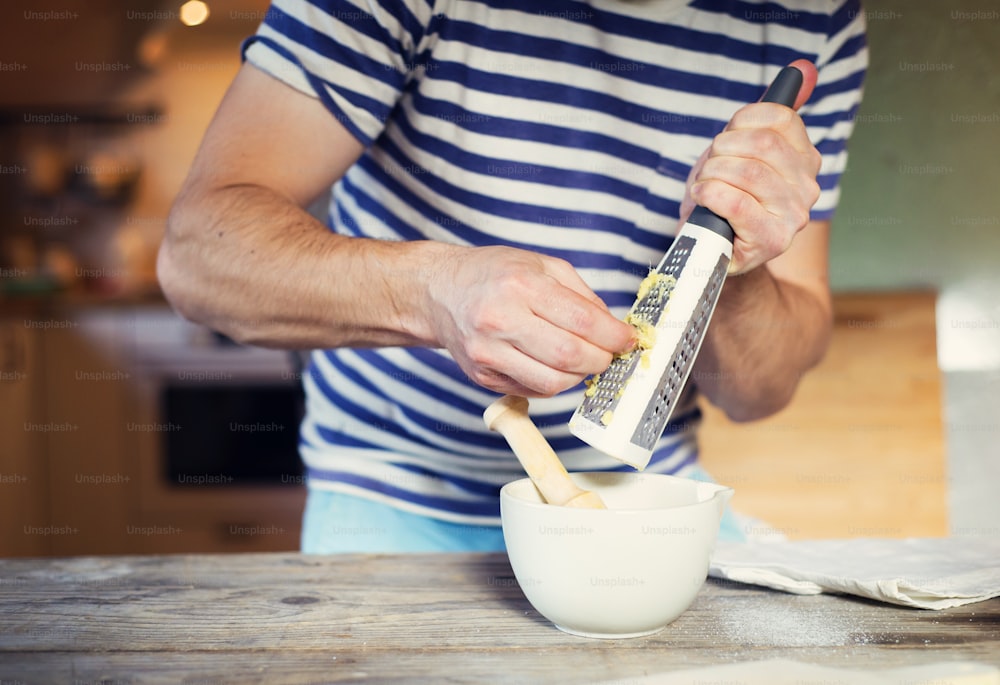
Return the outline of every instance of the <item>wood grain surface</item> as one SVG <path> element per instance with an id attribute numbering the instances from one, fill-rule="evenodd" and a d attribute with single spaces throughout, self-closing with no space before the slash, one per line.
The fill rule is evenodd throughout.
<path id="1" fill-rule="evenodd" d="M 740 424 L 729 421 L 721 411 L 704 402 L 705 424 L 700 434 L 703 463 L 718 482 L 734 487 L 733 508 L 765 521 L 790 539 L 872 537 L 934 537 L 948 534 L 948 486 L 942 382 L 936 354 L 935 293 L 931 292 L 837 293 L 833 338 L 823 362 L 804 376 L 790 406 L 774 416 L 759 422 Z M 754 526 L 748 533 L 763 533 L 763 527 Z"/>
<path id="2" fill-rule="evenodd" d="M 966 660 L 1000 666 L 1000 599 L 938 612 L 907 609 L 842 596 L 794 596 L 733 583 L 708 581 L 689 610 L 658 635 L 628 640 L 594 640 L 563 634 L 535 612 L 522 595 L 504 554 L 360 555 L 322 557 L 283 553 L 199 556 L 94 557 L 0 560 L 0 683 L 47 684 L 408 682 L 429 683 L 560 683 L 616 680 L 623 683 L 643 675 L 713 664 L 781 658 L 829 666 L 871 668 Z"/>

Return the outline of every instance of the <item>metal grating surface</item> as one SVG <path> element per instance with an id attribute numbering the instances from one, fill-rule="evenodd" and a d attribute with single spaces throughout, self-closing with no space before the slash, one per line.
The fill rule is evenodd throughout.
<path id="1" fill-rule="evenodd" d="M 621 396 L 621 390 L 634 371 L 640 360 L 640 354 L 633 354 L 614 358 L 608 368 L 598 378 L 591 395 L 585 397 L 580 406 L 580 415 L 591 422 L 603 425 L 601 419 L 607 411 L 615 409 Z M 642 299 L 635 303 L 631 311 L 632 317 L 646 322 L 655 327 L 663 314 L 674 286 L 670 284 L 660 283 L 651 288 Z M 656 269 L 658 273 L 676 278 L 680 276 L 696 242 L 694 238 L 684 236 L 674 241 Z"/>
<path id="2" fill-rule="evenodd" d="M 643 298 L 634 304 L 631 313 L 633 317 L 647 322 L 655 327 L 666 308 L 670 293 L 673 289 L 673 284 L 666 284 L 661 281 L 652 287 Z M 656 269 L 657 273 L 677 279 L 683 270 L 697 240 L 689 236 L 683 236 L 674 242 Z"/>
<path id="3" fill-rule="evenodd" d="M 692 319 L 678 343 L 670 362 L 664 371 L 655 393 L 634 432 L 631 442 L 645 449 L 651 449 L 659 439 L 679 399 L 706 330 L 726 276 L 730 260 L 726 255 L 721 255 L 695 308 Z"/>

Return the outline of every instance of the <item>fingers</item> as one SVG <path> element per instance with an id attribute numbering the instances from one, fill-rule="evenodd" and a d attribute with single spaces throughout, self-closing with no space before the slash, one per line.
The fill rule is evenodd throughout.
<path id="1" fill-rule="evenodd" d="M 583 282 L 569 264 L 558 260 L 545 260 L 547 273 L 557 274 L 551 287 L 534 293 L 527 301 L 531 316 L 526 317 L 523 325 L 510 328 L 506 343 L 522 357 L 509 356 L 506 360 L 516 371 L 515 380 L 531 390 L 533 395 L 549 396 L 575 385 L 588 375 L 601 372 L 611 363 L 614 354 L 627 351 L 635 345 L 635 330 L 629 325 L 615 318 L 600 299 Z"/>
<path id="2" fill-rule="evenodd" d="M 810 140 L 804 123 L 794 109 L 775 103 L 758 102 L 741 108 L 713 142 L 691 183 L 689 193 L 692 203 L 697 203 L 728 219 L 735 233 L 733 260 L 730 266 L 730 273 L 740 273 L 756 267 L 785 252 L 798 232 L 808 224 L 810 210 L 820 196 L 820 188 L 816 180 L 823 159 Z M 805 59 L 791 63 L 803 73 L 803 82 L 795 102 L 796 108 L 802 105 L 812 93 L 818 77 L 815 67 Z"/>
<path id="3" fill-rule="evenodd" d="M 532 310 L 539 318 L 552 325 L 554 329 L 568 333 L 589 347 L 594 347 L 609 353 L 621 353 L 631 349 L 635 342 L 635 330 L 612 315 L 603 301 L 588 287 L 569 263 L 562 260 L 545 259 L 545 272 L 551 275 L 561 287 L 538 293 L 531 301 Z M 568 355 L 573 357 L 572 340 L 565 340 Z M 609 359 L 597 370 L 603 370 L 611 360 Z M 595 364 L 586 364 L 585 371 L 589 371 Z"/>
<path id="4" fill-rule="evenodd" d="M 793 107 L 796 111 L 805 104 L 811 96 L 812 93 L 818 80 L 818 72 L 814 64 L 808 60 L 804 59 L 798 59 L 788 65 L 798 69 L 803 74 L 803 81 L 799 92 Z"/>
<path id="5" fill-rule="evenodd" d="M 466 357 L 456 353 L 456 360 L 474 383 L 499 393 L 519 395 L 526 397 L 549 397 L 576 385 L 589 374 L 563 372 L 525 354 L 507 342 L 495 340 L 483 341 L 485 347 L 478 349 L 474 346 L 467 350 L 470 356 Z"/>
<path id="6" fill-rule="evenodd" d="M 734 132 L 757 132 L 757 138 L 754 133 L 747 134 L 747 139 L 763 150 L 768 150 L 774 145 L 775 140 L 763 134 L 776 135 L 797 152 L 805 152 L 814 148 L 800 116 L 793 110 L 780 104 L 770 103 L 755 103 L 743 107 L 734 114 L 726 128 L 713 142 L 713 149 L 719 140 Z"/>
<path id="7" fill-rule="evenodd" d="M 764 161 L 749 157 L 724 156 L 711 158 L 705 162 L 700 179 L 690 188 L 693 201 L 722 216 L 728 217 L 735 233 L 733 256 L 730 266 L 730 273 L 741 273 L 752 269 L 787 251 L 795 235 L 808 224 L 810 217 L 809 211 L 819 197 L 819 186 L 807 169 L 811 167 L 808 162 L 801 162 L 799 172 L 775 162 L 792 180 Z"/>
<path id="8" fill-rule="evenodd" d="M 789 248 L 794 237 L 808 221 L 808 214 L 783 214 L 769 211 L 751 194 L 733 185 L 715 179 L 699 184 L 692 192 L 699 204 L 722 216 L 740 217 L 738 232 L 733 221 L 734 233 L 733 255 L 729 268 L 729 274 L 743 273 L 759 266 Z"/>
<path id="9" fill-rule="evenodd" d="M 590 302 L 608 312 L 605 304 L 591 289 L 583 280 L 572 265 L 565 260 L 554 258 L 544 258 L 541 263 L 544 271 L 564 286 L 575 292 Z"/>
<path id="10" fill-rule="evenodd" d="M 632 348 L 636 331 L 631 326 L 615 318 L 596 294 L 589 289 L 570 264 L 564 261 L 512 248 L 493 247 L 464 250 L 447 268 L 433 270 L 438 277 L 429 288 L 431 317 L 439 342 L 447 348 L 472 381 L 493 391 L 531 396 L 550 396 L 578 384 L 585 376 L 605 370 L 615 354 Z"/>
<path id="11" fill-rule="evenodd" d="M 574 333 L 539 318 L 527 330 L 521 331 L 519 336 L 510 344 L 523 353 L 548 367 L 562 372 L 583 375 L 603 371 L 611 362 L 613 353 Z"/>
<path id="12" fill-rule="evenodd" d="M 811 153 L 798 153 L 792 150 L 778 137 L 771 149 L 762 150 L 754 143 L 742 146 L 730 138 L 718 148 L 726 149 L 726 154 L 710 158 L 703 166 L 699 179 L 691 189 L 692 199 L 700 204 L 706 202 L 714 194 L 705 188 L 720 183 L 728 185 L 749 195 L 765 210 L 799 231 L 808 221 L 808 212 L 819 198 L 820 188 L 816 180 L 820 162 Z M 740 219 L 746 227 L 755 212 L 753 207 L 747 207 L 750 214 Z M 738 214 L 728 213 L 721 216 L 742 217 Z M 714 206 L 708 208 L 718 211 Z"/>
<path id="13" fill-rule="evenodd" d="M 614 353 L 579 335 L 581 329 L 571 330 L 563 327 L 562 322 L 578 320 L 575 313 L 564 318 L 565 312 L 543 308 L 537 308 L 561 323 L 554 323 L 533 311 L 528 317 L 512 312 L 508 318 L 510 325 L 500 330 L 471 336 L 462 351 L 467 363 L 463 365 L 472 380 L 478 384 L 499 392 L 519 394 L 526 396 L 550 396 L 576 385 L 587 376 L 604 370 L 611 362 Z M 612 340 L 624 339 L 630 347 L 635 330 L 594 305 L 586 303 L 592 311 L 585 316 L 595 317 L 593 326 L 589 323 L 582 329 L 595 330 L 609 328 Z M 599 321 L 594 312 L 606 317 L 609 321 Z M 603 331 L 597 337 L 609 335 Z M 571 299 L 580 297 L 574 294 Z"/>

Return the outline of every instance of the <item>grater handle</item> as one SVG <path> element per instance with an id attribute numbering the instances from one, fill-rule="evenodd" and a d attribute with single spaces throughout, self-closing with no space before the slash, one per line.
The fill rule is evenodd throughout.
<path id="1" fill-rule="evenodd" d="M 763 95 L 760 101 L 781 104 L 789 107 L 793 107 L 803 81 L 803 73 L 797 68 L 790 65 L 781 70 Z M 730 242 L 734 241 L 735 233 L 727 220 L 708 209 L 701 206 L 696 206 L 687 221 L 693 224 L 715 232 Z"/>
<path id="2" fill-rule="evenodd" d="M 803 73 L 797 68 L 790 65 L 781 70 L 761 98 L 761 102 L 767 102 L 781 104 L 791 108 L 795 103 L 803 82 Z"/>

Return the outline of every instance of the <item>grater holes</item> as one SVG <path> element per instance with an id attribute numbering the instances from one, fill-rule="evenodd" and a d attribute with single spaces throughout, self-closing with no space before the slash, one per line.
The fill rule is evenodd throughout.
<path id="1" fill-rule="evenodd" d="M 599 424 L 605 412 L 617 404 L 623 388 L 639 360 L 639 354 L 633 354 L 614 358 L 609 366 L 590 386 L 580 406 L 581 414 L 587 419 Z"/>
<path id="2" fill-rule="evenodd" d="M 634 320 L 638 319 L 655 326 L 666 307 L 675 286 L 675 282 L 659 282 L 651 288 L 649 292 L 639 301 L 635 304 L 630 314 L 630 318 Z"/>
<path id="3" fill-rule="evenodd" d="M 680 396 L 704 334 L 726 275 L 729 258 L 721 255 L 692 313 L 692 319 L 678 341 L 671 360 L 665 368 L 656 390 L 652 395 L 640 422 L 636 426 L 631 439 L 631 443 L 651 451 L 663 433 Z"/>
<path id="4" fill-rule="evenodd" d="M 666 308 L 677 281 L 687 263 L 696 241 L 688 235 L 675 240 L 661 262 L 655 270 L 651 271 L 648 277 L 657 276 L 654 283 L 642 297 L 637 299 L 629 313 L 629 318 L 635 321 L 640 321 L 655 327 Z"/>
<path id="5" fill-rule="evenodd" d="M 641 329 L 647 326 L 655 328 L 666 310 L 676 284 L 692 253 L 696 240 L 689 236 L 681 236 L 675 240 L 659 265 L 651 274 L 672 277 L 656 279 L 654 284 L 634 303 L 627 320 Z M 578 409 L 578 416 L 591 422 L 603 425 L 602 417 L 606 417 L 608 411 L 613 411 L 618 405 L 624 390 L 640 361 L 642 354 L 635 353 L 622 357 L 616 357 L 605 371 L 592 380 Z M 654 441 L 659 438 L 658 434 L 652 437 Z M 680 380 L 676 380 L 675 384 L 680 384 Z"/>
<path id="6" fill-rule="evenodd" d="M 696 241 L 688 235 L 674 241 L 663 262 L 656 270 L 665 275 L 672 275 L 676 277 L 683 268 L 686 263 L 689 256 Z"/>

